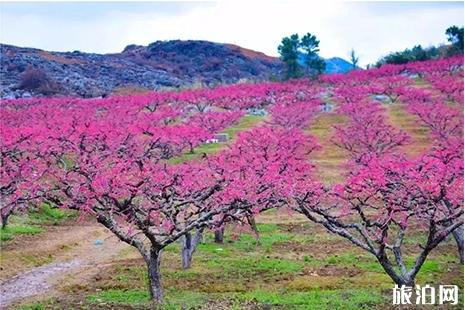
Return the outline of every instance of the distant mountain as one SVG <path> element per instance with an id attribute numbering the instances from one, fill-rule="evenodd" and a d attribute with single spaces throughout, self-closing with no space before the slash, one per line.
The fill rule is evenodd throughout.
<path id="1" fill-rule="evenodd" d="M 325 60 L 326 64 L 326 68 L 325 73 L 345 73 L 353 69 L 353 67 L 351 63 L 339 57 L 334 57 L 326 59 Z"/>
<path id="2" fill-rule="evenodd" d="M 69 52 L 53 52 L 30 48 L 23 48 L 10 45 L 0 44 L 1 54 L 1 82 L 0 97 L 22 97 L 41 94 L 50 95 L 71 95 L 85 97 L 95 97 L 109 94 L 117 90 L 128 88 L 154 90 L 168 88 L 190 87 L 200 85 L 208 86 L 235 83 L 241 80 L 266 80 L 279 75 L 283 68 L 280 60 L 255 51 L 230 44 L 223 44 L 205 41 L 157 41 L 146 46 L 128 45 L 121 53 L 105 54 L 84 53 L 79 51 Z"/>
<path id="3" fill-rule="evenodd" d="M 338 57 L 331 57 L 333 58 L 329 58 L 325 59 L 326 65 L 325 73 L 331 74 L 332 73 L 345 73 L 351 70 L 352 70 L 352 64 L 342 58 Z M 298 61 L 300 65 L 305 66 L 304 55 L 300 53 Z"/>

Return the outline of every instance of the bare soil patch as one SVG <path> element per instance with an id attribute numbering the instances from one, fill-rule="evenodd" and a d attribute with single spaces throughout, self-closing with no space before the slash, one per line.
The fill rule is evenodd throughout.
<path id="1" fill-rule="evenodd" d="M 60 290 L 64 282 L 73 283 L 87 283 L 100 268 L 118 258 L 121 252 L 126 252 L 126 256 L 132 253 L 126 250 L 129 246 L 121 242 L 112 234 L 100 225 L 89 220 L 84 223 L 74 223 L 74 225 L 52 226 L 44 233 L 32 236 L 21 236 L 2 247 L 0 266 L 0 289 L 2 297 L 0 305 L 2 307 L 18 301 L 45 295 L 49 297 L 57 296 L 64 293 Z"/>

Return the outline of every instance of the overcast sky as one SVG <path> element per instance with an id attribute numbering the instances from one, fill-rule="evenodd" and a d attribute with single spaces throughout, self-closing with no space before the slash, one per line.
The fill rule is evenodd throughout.
<path id="1" fill-rule="evenodd" d="M 346 59 L 352 47 L 359 54 L 361 65 L 375 62 L 380 56 L 418 44 L 425 46 L 446 43 L 445 29 L 452 24 L 463 26 L 463 2 L 356 2 L 304 1 L 300 2 L 286 1 L 233 1 L 192 2 L 76 2 L 72 3 L 54 2 L 43 3 L 19 2 L 0 2 L 1 18 L 0 41 L 4 43 L 56 51 L 79 51 L 102 53 L 120 52 L 127 44 L 139 44 L 144 45 L 157 40 L 184 39 L 197 39 L 236 44 L 275 56 L 282 37 L 295 33 L 303 34 L 309 31 L 320 39 L 321 56 L 326 57 L 340 56 Z"/>

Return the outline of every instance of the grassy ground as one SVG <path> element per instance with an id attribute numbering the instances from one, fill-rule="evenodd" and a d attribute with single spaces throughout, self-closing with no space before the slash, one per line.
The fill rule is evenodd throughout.
<path id="1" fill-rule="evenodd" d="M 398 102 L 386 106 L 387 115 L 388 119 L 392 124 L 398 128 L 403 130 L 409 135 L 411 139 L 410 143 L 402 148 L 402 149 L 407 155 L 414 156 L 419 154 L 427 150 L 431 145 L 430 131 L 427 127 L 420 124 L 416 116 L 409 114 L 406 110 L 405 104 Z"/>
<path id="2" fill-rule="evenodd" d="M 317 177 L 327 184 L 335 183 L 342 180 L 341 176 L 343 175 L 343 164 L 347 159 L 347 154 L 333 143 L 331 141 L 334 135 L 334 130 L 333 128 L 334 124 L 341 124 L 346 121 L 344 117 L 333 111 L 328 113 L 320 113 L 307 131 L 310 134 L 316 138 L 321 147 L 320 149 L 311 154 L 311 160 L 317 167 Z"/>
<path id="3" fill-rule="evenodd" d="M 167 304 L 165 309 L 390 309 L 392 282 L 373 257 L 351 246 L 348 242 L 330 234 L 297 216 L 290 218 L 289 213 L 272 211 L 260 217 L 258 226 L 260 233 L 259 242 L 251 233 L 228 229 L 225 244 L 214 244 L 212 233 L 208 233 L 194 256 L 193 268 L 186 270 L 181 269 L 179 244 L 170 245 L 163 254 L 162 271 Z M 23 306 L 18 309 L 60 309 L 64 307 L 72 309 L 150 309 L 146 287 L 146 269 L 142 259 L 129 258 L 114 264 L 104 266 L 93 282 L 82 285 L 63 285 L 62 290 L 67 293 L 64 298 L 57 298 Z M 463 271 L 455 255 L 455 247 L 451 239 L 434 250 L 418 276 L 417 284 L 458 284 L 463 291 Z M 407 262 L 413 264 L 413 256 Z M 463 307 L 463 303 L 454 309 Z M 416 245 L 412 244 L 412 252 Z"/>
<path id="4" fill-rule="evenodd" d="M 46 226 L 53 225 L 58 225 L 67 219 L 75 217 L 77 214 L 74 212 L 66 210 L 61 210 L 57 208 L 53 208 L 47 204 L 45 204 L 40 207 L 27 212 L 24 214 L 12 215 L 9 220 L 9 223 L 6 228 L 0 230 L 0 244 L 13 239 L 17 235 L 32 235 L 41 233 L 46 230 Z"/>

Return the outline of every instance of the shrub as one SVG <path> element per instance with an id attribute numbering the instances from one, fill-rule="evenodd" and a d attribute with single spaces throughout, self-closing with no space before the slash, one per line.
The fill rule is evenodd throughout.
<path id="1" fill-rule="evenodd" d="M 52 95 L 58 93 L 60 89 L 60 86 L 43 72 L 43 71 L 37 68 L 32 67 L 28 67 L 20 76 L 20 82 L 18 88 L 21 89 L 35 92 L 36 93 L 46 95 Z"/>

